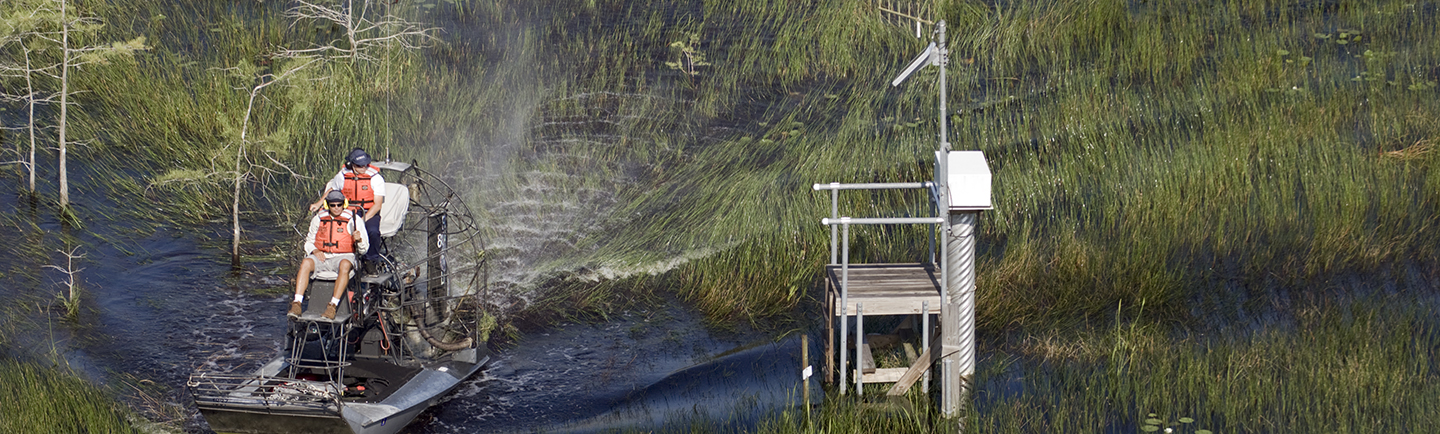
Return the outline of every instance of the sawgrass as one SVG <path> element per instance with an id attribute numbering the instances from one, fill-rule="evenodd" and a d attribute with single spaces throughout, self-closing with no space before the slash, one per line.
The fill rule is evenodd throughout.
<path id="1" fill-rule="evenodd" d="M 1263 328 L 1233 327 L 1214 335 L 1176 336 L 1164 322 L 1116 322 L 1113 327 L 1022 336 L 1011 342 L 983 342 L 994 347 L 979 360 L 974 388 L 961 417 L 947 421 L 935 414 L 936 404 L 917 387 L 905 396 L 908 407 L 898 407 L 882 396 L 888 385 L 867 385 L 865 400 L 832 394 L 808 416 L 796 407 L 763 422 L 755 432 L 774 433 L 845 432 L 931 432 L 952 431 L 988 433 L 1151 431 L 1170 428 L 1177 432 L 1360 432 L 1407 431 L 1439 421 L 1433 352 L 1440 347 L 1440 333 L 1429 309 L 1392 296 L 1333 296 L 1302 299 Z"/>
<path id="2" fill-rule="evenodd" d="M 494 253 L 541 277 L 511 284 L 512 309 L 600 319 L 629 295 L 666 287 L 720 322 L 782 317 L 815 294 L 828 252 L 829 195 L 809 190 L 811 183 L 928 181 L 936 140 L 936 68 L 923 69 L 897 89 L 887 83 L 924 43 L 881 22 L 864 2 L 822 2 L 591 2 L 560 7 L 542 2 L 458 2 L 428 17 L 455 23 L 453 39 L 422 54 L 396 54 L 383 62 L 322 69 L 291 86 L 268 89 L 254 126 L 261 150 L 306 176 L 331 173 L 341 151 L 355 145 L 419 158 L 460 186 L 484 216 L 552 234 L 544 247 L 502 242 Z M 1163 326 L 1188 331 L 1211 315 L 1234 317 L 1220 298 L 1263 308 L 1274 294 L 1233 288 L 1312 282 L 1336 275 L 1380 276 L 1409 266 L 1432 267 L 1440 174 L 1432 148 L 1440 133 L 1434 69 L 1440 51 L 1434 10 L 1395 0 L 1367 3 L 1217 2 L 1078 0 L 1045 4 L 948 1 L 952 147 L 983 150 L 995 175 L 994 208 L 980 218 L 977 323 L 982 336 L 1094 327 L 1118 318 L 1165 319 Z M 227 215 L 213 200 L 226 190 L 200 183 L 156 189 L 147 177 L 179 167 L 202 173 L 230 162 L 245 81 L 215 70 L 247 62 L 264 65 L 271 45 L 324 38 L 325 29 L 288 25 L 269 4 L 196 2 L 115 6 L 107 17 L 117 34 L 166 34 L 136 60 L 81 73 L 77 135 L 97 140 L 72 155 L 90 167 L 92 187 L 114 193 L 81 205 L 80 212 L 117 207 L 126 218 L 188 228 Z M 1154 368 L 1200 383 L 1172 403 L 1084 362 L 1032 380 L 1052 385 L 983 412 L 978 426 L 1080 428 L 1110 414 L 1095 399 L 1122 399 L 1140 413 L 1194 417 L 1219 427 L 1260 418 L 1267 429 L 1323 432 L 1426 425 L 1429 413 L 1398 413 L 1397 421 L 1369 422 L 1337 406 L 1361 395 L 1326 395 L 1319 380 L 1275 375 L 1264 381 L 1295 383 L 1296 390 L 1246 389 L 1233 408 L 1217 410 L 1195 397 L 1241 382 L 1200 375 L 1220 367 L 1214 356 L 1268 358 L 1285 346 L 1315 346 L 1313 372 L 1334 372 L 1328 357 L 1381 357 L 1376 376 L 1418 379 L 1382 347 L 1354 354 L 1295 335 L 1222 343 L 1228 352 L 1172 341 L 1166 329 L 1151 347 L 1133 350 Z M 853 232 L 853 262 L 921 260 L 928 230 L 918 227 L 866 227 Z M 291 222 L 322 180 L 259 173 L 245 205 Z M 930 214 L 913 192 L 846 193 L 840 214 L 859 217 Z M 1074 411 L 1043 422 L 1021 418 L 1047 406 Z M 1255 413 L 1277 408 L 1310 410 L 1271 420 Z M 1107 392 L 1067 393 L 1089 384 L 1120 388 Z M 1350 414 L 1333 425 L 1314 414 Z"/>
<path id="3" fill-rule="evenodd" d="M 120 433 L 140 432 L 128 422 L 129 412 L 104 389 L 82 379 L 73 373 L 64 370 L 6 359 L 0 361 L 0 383 L 6 384 L 0 395 L 0 432 L 55 433 L 97 432 Z"/>

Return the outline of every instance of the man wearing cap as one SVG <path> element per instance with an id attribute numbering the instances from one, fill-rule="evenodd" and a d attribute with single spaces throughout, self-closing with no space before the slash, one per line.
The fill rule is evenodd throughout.
<path id="1" fill-rule="evenodd" d="M 304 246 L 307 256 L 302 260 L 297 277 L 295 294 L 288 313 L 292 318 L 302 315 L 302 305 L 312 272 L 335 272 L 336 276 L 332 297 L 323 316 L 327 319 L 334 319 L 340 299 L 348 283 L 350 273 L 355 267 L 355 252 L 367 249 L 370 245 L 368 234 L 361 230 L 351 209 L 347 208 L 346 196 L 338 191 L 331 191 L 321 200 L 326 206 L 326 211 L 317 213 L 312 217 Z"/>
<path id="2" fill-rule="evenodd" d="M 384 204 L 385 182 L 378 168 L 371 166 L 371 158 L 362 148 L 353 148 L 345 158 L 346 163 L 341 169 L 327 184 L 322 193 L 322 198 L 334 191 L 341 192 L 349 202 L 350 209 L 357 215 L 363 215 L 364 225 L 368 237 L 373 240 L 379 237 L 380 211 Z M 373 243 L 364 253 L 364 260 L 373 265 L 379 258 Z M 317 212 L 322 206 L 324 201 L 322 200 L 310 205 L 311 212 Z"/>

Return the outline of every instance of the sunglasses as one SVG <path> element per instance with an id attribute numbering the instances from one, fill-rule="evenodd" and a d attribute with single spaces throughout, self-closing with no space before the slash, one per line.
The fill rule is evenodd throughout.
<path id="1" fill-rule="evenodd" d="M 345 205 L 342 203 L 328 203 L 327 205 L 330 207 L 342 207 Z"/>

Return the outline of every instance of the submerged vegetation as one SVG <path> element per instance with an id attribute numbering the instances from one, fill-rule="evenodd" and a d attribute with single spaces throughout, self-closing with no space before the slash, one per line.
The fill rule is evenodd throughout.
<path id="1" fill-rule="evenodd" d="M 973 411 L 963 422 L 979 432 L 1130 431 L 1150 426 L 1200 430 L 1327 432 L 1409 430 L 1435 423 L 1435 324 L 1425 314 L 1437 280 L 1440 112 L 1440 23 L 1434 3 L 1395 1 L 1125 1 L 993 2 L 950 0 L 940 8 L 949 26 L 952 147 L 985 151 L 995 178 L 994 209 L 979 218 L 977 325 L 983 345 Z M 887 25 L 870 2 L 834 0 L 779 1 L 399 2 L 384 11 L 443 29 L 432 48 L 378 52 L 372 59 L 306 68 L 266 91 L 251 113 L 248 102 L 260 74 L 292 70 L 275 49 L 341 39 L 340 27 L 294 18 L 274 3 L 195 1 L 160 3 L 98 2 L 85 12 L 109 19 L 106 37 L 144 35 L 150 50 L 72 78 L 84 89 L 69 122 L 76 136 L 97 138 L 73 158 L 80 220 L 122 218 L 137 239 L 177 227 L 211 230 L 232 211 L 214 200 L 233 193 L 215 179 L 245 180 L 241 218 L 257 232 L 286 233 L 323 179 L 350 146 L 419 161 L 462 188 L 488 218 L 503 291 L 493 302 L 505 321 L 536 323 L 567 316 L 593 320 L 670 290 L 718 322 L 779 320 L 812 302 L 828 252 L 828 198 L 809 189 L 816 182 L 897 182 L 929 180 L 936 140 L 935 68 L 925 69 L 897 89 L 888 82 L 923 45 L 908 29 Z M 6 216 L 4 227 L 27 241 L 0 246 L 0 279 L 40 287 L 31 270 L 59 245 L 31 217 Z M 853 262 L 915 261 L 926 247 L 924 227 L 855 228 Z M 933 415 L 860 418 L 851 400 L 831 398 L 820 416 L 830 430 L 925 432 Z M 846 195 L 840 214 L 864 217 L 930 214 L 918 193 Z M 787 413 L 763 430 L 807 432 L 806 418 Z M 238 249 L 249 254 L 284 250 L 253 239 Z M 4 161 L 27 149 L 7 133 Z M 0 118 L 13 127 L 22 111 L 8 106 Z M 258 167 L 240 177 L 237 155 Z M 21 184 L 18 168 L 0 181 Z M 504 323 L 496 336 L 518 335 Z"/>

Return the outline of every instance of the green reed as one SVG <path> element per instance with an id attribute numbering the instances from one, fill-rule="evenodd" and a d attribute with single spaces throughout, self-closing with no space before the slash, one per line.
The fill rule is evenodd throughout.
<path id="1" fill-rule="evenodd" d="M 94 432 L 125 433 L 139 431 L 130 425 L 129 412 L 103 389 L 76 376 L 72 372 L 7 359 L 0 361 L 0 378 L 6 386 L 0 393 L 0 412 L 6 416 L 0 419 L 0 430 L 7 432 L 57 433 Z"/>
<path id="2" fill-rule="evenodd" d="M 765 421 L 757 432 L 935 432 L 960 423 L 963 432 L 1014 433 L 1045 431 L 1107 432 L 1169 428 L 1180 433 L 1276 431 L 1345 432 L 1405 431 L 1440 419 L 1434 391 L 1428 379 L 1434 376 L 1431 354 L 1440 344 L 1434 319 L 1423 309 L 1392 297 L 1314 297 L 1295 303 L 1269 328 L 1245 330 L 1245 326 L 1228 329 L 1223 334 L 1176 339 L 1163 323 L 1116 321 L 1115 326 L 1017 336 L 1007 343 L 982 342 L 996 347 L 979 361 L 974 390 L 962 417 L 950 421 L 937 417 L 933 399 L 913 387 L 902 402 L 881 397 L 885 386 L 867 386 L 865 398 L 831 395 L 808 416 L 797 407 Z"/>
<path id="3" fill-rule="evenodd" d="M 1002 348 L 1049 374 L 1026 376 L 1025 393 L 985 403 L 966 425 L 1010 432 L 1139 425 L 1147 414 L 1192 418 L 1209 429 L 1322 432 L 1415 427 L 1433 420 L 1425 352 L 1363 342 L 1363 336 L 1409 336 L 1432 348 L 1428 322 L 1330 306 L 1299 314 L 1295 328 L 1202 342 L 1169 337 L 1197 325 L 1194 303 L 1215 307 L 1220 318 L 1235 316 L 1233 304 L 1264 308 L 1270 295 L 1235 294 L 1233 287 L 1292 285 L 1300 295 L 1330 275 L 1380 276 L 1413 264 L 1430 267 L 1440 178 L 1432 148 L 1440 136 L 1433 66 L 1440 49 L 1434 12 L 1402 1 L 1314 5 L 1277 1 L 1220 2 L 1077 0 L 1054 3 L 950 1 L 943 7 L 950 31 L 950 139 L 956 149 L 984 150 L 995 176 L 994 209 L 981 216 L 977 324 L 982 335 L 1034 336 L 1126 318 L 1154 326 L 1062 337 L 1094 346 L 1054 350 Z M 566 8 L 539 2 L 455 2 L 455 37 L 423 53 L 391 53 L 379 61 L 330 65 L 267 93 L 254 119 L 255 156 L 274 157 L 308 178 L 258 173 L 245 208 L 285 213 L 279 222 L 251 215 L 252 222 L 284 226 L 351 145 L 393 152 L 468 186 L 464 198 L 488 218 L 593 212 L 535 271 L 541 275 L 515 319 L 538 322 L 549 316 L 601 319 L 628 301 L 657 299 L 657 290 L 673 291 L 717 321 L 777 318 L 814 296 L 828 252 L 829 195 L 810 191 L 811 183 L 928 181 L 936 142 L 936 69 L 927 67 L 897 89 L 887 83 L 924 43 L 882 23 L 864 1 L 654 3 L 597 1 Z M 268 4 L 190 1 L 170 4 L 116 4 L 99 11 L 118 35 L 148 34 L 153 48 L 136 59 L 80 74 L 76 134 L 97 140 L 76 154 L 111 191 L 120 215 L 148 226 L 195 226 L 226 215 L 213 201 L 225 189 L 197 182 L 157 186 L 154 177 L 177 168 L 204 174 L 231 161 L 247 80 L 220 70 L 248 63 L 274 69 L 273 46 L 327 40 L 332 29 L 290 23 Z M 923 260 L 924 227 L 853 227 L 852 261 Z M 840 213 L 854 217 L 930 215 L 915 192 L 845 193 Z M 863 419 L 842 401 L 825 417 L 840 431 L 923 430 L 929 419 Z M 710 63 L 686 72 L 671 67 L 679 40 Z M 779 433 L 798 429 L 782 416 Z"/>

